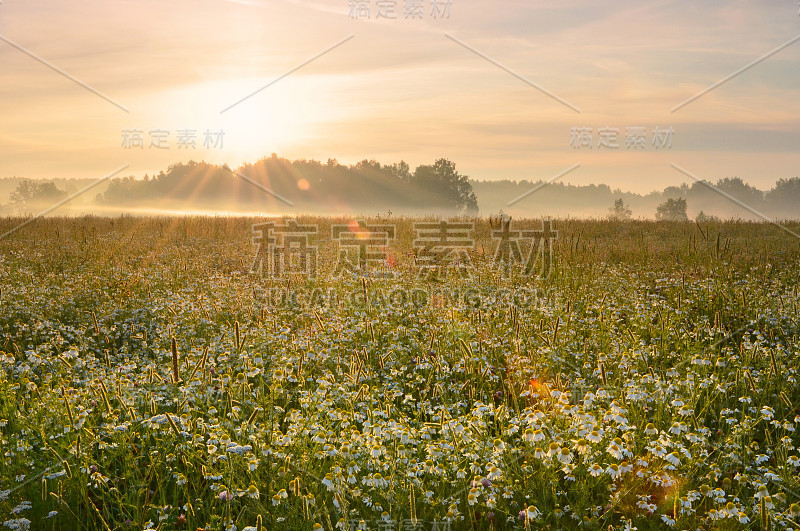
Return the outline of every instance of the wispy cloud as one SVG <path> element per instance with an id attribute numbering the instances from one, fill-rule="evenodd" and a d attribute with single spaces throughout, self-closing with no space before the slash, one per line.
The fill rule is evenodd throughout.
<path id="1" fill-rule="evenodd" d="M 142 151 L 131 158 L 131 171 L 139 175 L 191 158 L 236 165 L 276 151 L 287 156 L 348 160 L 373 157 L 422 163 L 442 155 L 452 159 L 477 178 L 521 178 L 555 173 L 575 162 L 575 152 L 569 144 L 570 127 L 673 126 L 681 162 L 712 179 L 735 174 L 763 188 L 778 178 L 796 176 L 800 155 L 790 139 L 800 136 L 800 70 L 792 67 L 800 60 L 800 46 L 790 46 L 674 115 L 669 109 L 797 34 L 796 7 L 783 3 L 730 2 L 723 5 L 666 0 L 634 5 L 622 1 L 566 0 L 557 4 L 510 0 L 491 5 L 453 1 L 450 19 L 431 19 L 427 7 L 422 20 L 406 20 L 398 1 L 398 20 L 351 20 L 347 3 L 316 0 L 228 0 L 204 3 L 112 0 L 94 5 L 44 0 L 36 3 L 7 2 L 2 5 L 0 32 L 131 110 L 130 117 L 106 104 L 9 46 L 0 46 L 0 111 L 4 124 L 0 137 L 0 175 L 85 177 L 98 162 L 113 165 L 120 155 L 120 130 L 124 127 L 225 127 L 230 141 L 222 151 Z M 643 191 L 661 188 L 679 178 L 659 153 L 610 153 L 594 150 L 581 155 L 582 170 L 570 176 Z M 321 60 L 308 64 L 235 110 L 220 117 L 219 110 L 287 72 L 350 33 L 357 37 Z M 528 80 L 582 110 L 578 115 L 519 80 Z M 506 73 L 443 35 L 448 34 L 507 68 Z"/>

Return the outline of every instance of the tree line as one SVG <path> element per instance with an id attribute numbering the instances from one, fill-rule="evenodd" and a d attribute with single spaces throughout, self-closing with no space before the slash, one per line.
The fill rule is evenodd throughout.
<path id="1" fill-rule="evenodd" d="M 477 214 L 477 201 L 468 177 L 459 173 L 454 163 L 442 158 L 429 165 L 420 165 L 413 172 L 405 161 L 385 166 L 374 160 L 364 160 L 352 165 L 344 165 L 331 158 L 325 163 L 314 160 L 289 160 L 272 155 L 251 164 L 245 164 L 234 170 L 228 167 L 193 161 L 174 165 L 154 176 L 140 180 L 133 177 L 114 179 L 103 194 L 97 197 L 98 204 L 118 206 L 143 205 L 168 207 L 172 209 L 195 208 L 277 211 L 291 205 L 297 208 L 324 209 L 335 211 L 404 209 L 418 211 L 441 211 L 456 214 Z"/>
<path id="2" fill-rule="evenodd" d="M 725 177 L 714 182 L 704 181 L 672 186 L 645 194 L 619 191 L 603 184 L 578 186 L 561 182 L 549 183 L 542 181 L 477 181 L 472 183 L 482 212 L 491 213 L 501 210 L 515 217 L 575 217 L 652 218 L 670 220 L 729 218 L 749 220 L 763 219 L 762 215 L 782 219 L 800 218 L 800 177 L 784 178 L 778 180 L 773 188 L 763 191 L 745 182 L 740 177 Z"/>
<path id="3" fill-rule="evenodd" d="M 118 212 L 142 208 L 171 211 L 194 210 L 221 210 L 274 213 L 302 212 L 371 214 L 389 211 L 406 214 L 487 215 L 503 212 L 518 217 L 571 217 L 609 216 L 619 219 L 638 217 L 674 220 L 727 218 L 758 219 L 760 214 L 782 219 L 800 217 L 800 177 L 778 180 L 773 188 L 764 192 L 736 177 L 719 179 L 716 183 L 700 182 L 671 187 L 644 195 L 613 190 L 607 185 L 576 186 L 560 182 L 526 181 L 475 181 L 460 173 L 453 162 L 443 158 L 412 170 L 406 162 L 382 164 L 374 160 L 364 160 L 352 165 L 339 164 L 334 158 L 324 162 L 304 159 L 290 160 L 273 155 L 235 168 L 194 161 L 172 165 L 157 174 L 139 179 L 132 176 L 113 179 L 97 188 L 102 191 L 86 203 L 83 197 L 60 208 L 59 212 L 69 212 L 69 206 L 84 200 L 81 211 Z M 80 180 L 60 181 L 63 189 L 53 181 L 10 178 L 0 180 L 0 194 L 7 190 L 9 201 L 0 205 L 0 212 L 7 215 L 36 213 L 64 200 L 82 186 Z"/>

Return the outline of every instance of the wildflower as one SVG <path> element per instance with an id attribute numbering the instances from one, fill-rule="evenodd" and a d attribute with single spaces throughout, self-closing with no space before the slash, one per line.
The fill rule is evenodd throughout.
<path id="1" fill-rule="evenodd" d="M 764 496 L 763 500 L 764 504 L 767 509 L 773 509 L 774 507 L 771 496 Z"/>
<path id="2" fill-rule="evenodd" d="M 549 444 L 549 448 L 547 453 L 547 457 L 551 457 L 558 454 L 559 453 L 561 449 L 557 442 L 552 442 Z"/>
<path id="3" fill-rule="evenodd" d="M 599 464 L 595 463 L 590 467 L 590 473 L 593 477 L 597 477 L 601 475 L 603 473 L 603 469 Z"/>
<path id="4" fill-rule="evenodd" d="M 616 459 L 622 459 L 623 455 L 622 451 L 619 445 L 615 443 L 611 443 L 613 444 L 610 444 L 607 450 L 610 455 Z"/>
<path id="5" fill-rule="evenodd" d="M 728 502 L 721 510 L 720 508 L 720 513 L 725 517 L 735 517 L 738 512 L 738 507 L 732 502 Z"/>
<path id="6" fill-rule="evenodd" d="M 15 530 L 26 531 L 30 529 L 31 521 L 25 518 L 17 518 L 19 519 L 7 520 L 2 524 L 10 529 Z"/>
<path id="7" fill-rule="evenodd" d="M 620 477 L 622 472 L 621 471 L 619 465 L 615 464 L 610 464 L 606 470 L 606 471 L 612 479 L 616 480 Z"/>
<path id="8" fill-rule="evenodd" d="M 247 494 L 250 498 L 257 499 L 259 498 L 260 494 L 258 489 L 255 485 L 251 484 L 248 489 Z"/>
<path id="9" fill-rule="evenodd" d="M 533 443 L 534 441 L 534 430 L 530 428 L 527 428 L 524 433 L 522 438 L 525 442 L 529 443 Z"/>
<path id="10" fill-rule="evenodd" d="M 390 482 L 384 478 L 383 478 L 381 474 L 376 472 L 372 477 L 372 486 L 379 488 L 386 488 Z"/>
<path id="11" fill-rule="evenodd" d="M 28 510 L 32 508 L 32 503 L 28 501 L 24 501 L 20 503 L 20 504 L 13 508 L 11 512 L 14 514 L 18 514 L 26 510 Z"/>
<path id="12" fill-rule="evenodd" d="M 478 489 L 472 489 L 469 493 L 467 499 L 469 505 L 474 505 L 476 502 L 479 495 L 479 493 Z"/>
<path id="13" fill-rule="evenodd" d="M 578 453 L 579 454 L 586 454 L 588 451 L 588 445 L 586 439 L 582 438 L 581 438 L 576 441 L 574 441 L 575 443 L 575 449 Z"/>
<path id="14" fill-rule="evenodd" d="M 533 505 L 529 505 L 531 506 L 528 506 L 525 512 L 525 517 L 529 520 L 536 520 L 541 514 L 539 510 Z"/>
<path id="15" fill-rule="evenodd" d="M 586 436 L 587 440 L 593 443 L 597 443 L 601 441 L 602 440 L 602 436 L 600 435 L 598 431 L 594 430 Z"/>
<path id="16" fill-rule="evenodd" d="M 236 454 L 237 455 L 243 455 L 248 452 L 252 451 L 252 445 L 246 445 L 242 446 L 235 443 L 230 443 L 226 449 L 227 452 Z"/>
<path id="17" fill-rule="evenodd" d="M 562 448 L 559 453 L 558 456 L 558 460 L 562 463 L 567 464 L 571 463 L 573 458 L 572 454 L 570 450 L 566 448 Z"/>
<path id="18" fill-rule="evenodd" d="M 645 434 L 650 435 L 657 435 L 658 431 L 655 427 L 653 423 L 648 423 L 645 428 Z"/>
<path id="19" fill-rule="evenodd" d="M 282 489 L 276 493 L 272 498 L 272 502 L 273 506 L 277 506 L 281 503 L 282 499 L 286 499 L 288 496 L 288 494 L 285 489 Z"/>

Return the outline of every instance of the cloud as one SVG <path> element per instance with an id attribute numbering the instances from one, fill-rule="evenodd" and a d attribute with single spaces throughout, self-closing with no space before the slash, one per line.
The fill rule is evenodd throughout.
<path id="1" fill-rule="evenodd" d="M 125 126 L 215 126 L 219 109 L 280 76 L 351 33 L 357 37 L 260 94 L 226 118 L 233 139 L 247 137 L 247 149 L 197 155 L 237 164 L 281 148 L 281 155 L 357 161 L 366 157 L 422 163 L 447 155 L 476 178 L 523 177 L 570 166 L 576 154 L 568 148 L 569 127 L 675 126 L 677 142 L 687 142 L 676 161 L 717 176 L 741 169 L 743 178 L 756 180 L 796 175 L 799 155 L 790 139 L 798 136 L 800 42 L 671 115 L 669 109 L 798 33 L 795 5 L 734 0 L 723 4 L 662 0 L 635 5 L 619 0 L 566 0 L 556 3 L 509 0 L 491 4 L 454 0 L 450 19 L 405 20 L 398 0 L 398 20 L 351 20 L 346 2 L 314 0 L 177 0 L 167 3 L 154 0 L 112 0 L 90 4 L 45 0 L 38 2 L 6 2 L 0 9 L 0 32 L 131 109 L 129 117 L 87 91 L 0 42 L 0 110 L 4 130 L 0 143 L 0 175 L 61 176 L 98 172 L 97 165 L 118 165 L 120 129 Z M 675 176 L 659 170 L 666 155 L 625 156 L 588 152 L 582 175 L 608 179 L 609 185 L 658 188 L 661 184 L 636 177 L 643 175 Z M 446 32 L 582 109 L 578 115 L 445 37 Z M 159 169 L 187 154 L 174 151 L 139 155 L 131 169 Z M 716 172 L 701 158 L 712 153 Z"/>
<path id="2" fill-rule="evenodd" d="M 613 58 L 607 57 L 596 60 L 593 64 L 598 68 L 612 73 L 622 73 L 631 71 L 629 64 L 627 62 Z"/>

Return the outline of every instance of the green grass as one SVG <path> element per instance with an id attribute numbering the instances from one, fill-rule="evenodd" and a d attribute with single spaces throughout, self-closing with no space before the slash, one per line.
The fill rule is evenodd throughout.
<path id="1" fill-rule="evenodd" d="M 0 241 L 0 444 L 0 504 L 8 527 L 30 521 L 30 529 L 220 529 L 262 526 L 268 529 L 336 529 L 337 523 L 362 520 L 373 530 L 383 517 L 399 528 L 413 519 L 428 529 L 449 519 L 452 529 L 624 528 L 656 529 L 675 519 L 675 529 L 800 528 L 800 478 L 797 474 L 800 418 L 797 378 L 800 241 L 772 225 L 740 222 L 705 224 L 555 220 L 559 237 L 549 278 L 505 276 L 493 266 L 490 222 L 476 219 L 475 276 L 416 278 L 411 218 L 370 219 L 398 225 L 398 239 L 392 246 L 397 276 L 366 280 L 329 278 L 337 254 L 328 237 L 320 243 L 320 279 L 267 280 L 248 273 L 254 253 L 250 218 L 107 218 L 38 219 Z M 347 219 L 301 218 L 330 236 L 330 225 Z M 514 221 L 514 228 L 541 228 L 540 220 Z M 0 234 L 21 221 L 0 218 Z M 177 353 L 177 382 L 171 344 L 174 337 Z"/>

